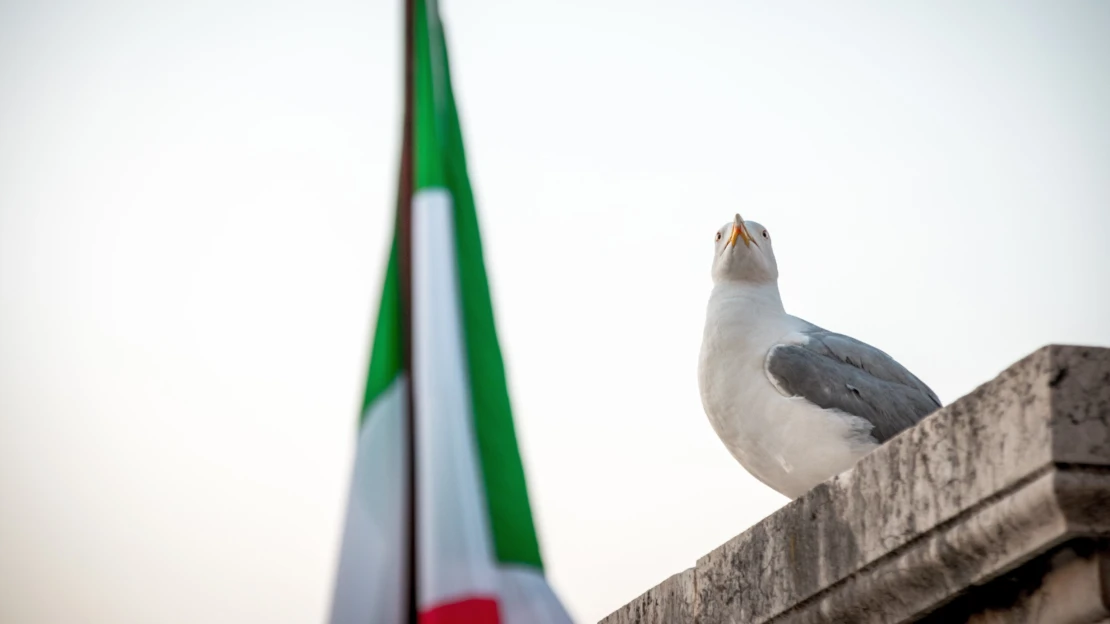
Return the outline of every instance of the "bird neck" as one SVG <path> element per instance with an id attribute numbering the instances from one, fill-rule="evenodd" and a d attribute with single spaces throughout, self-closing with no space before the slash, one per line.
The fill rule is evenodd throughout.
<path id="1" fill-rule="evenodd" d="M 710 301 L 719 306 L 726 306 L 730 308 L 741 306 L 753 316 L 771 315 L 775 316 L 785 314 L 785 310 L 781 298 L 777 282 L 758 284 L 731 282 L 722 282 L 715 284 Z"/>

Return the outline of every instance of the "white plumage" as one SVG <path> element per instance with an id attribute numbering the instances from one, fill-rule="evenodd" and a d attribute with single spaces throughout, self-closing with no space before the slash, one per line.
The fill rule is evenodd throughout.
<path id="1" fill-rule="evenodd" d="M 940 404 L 930 390 L 883 352 L 849 338 L 827 332 L 785 312 L 777 286 L 778 273 L 769 235 L 759 223 L 741 221 L 738 214 L 734 222 L 718 231 L 713 273 L 715 284 L 709 300 L 699 363 L 698 377 L 703 407 L 716 433 L 736 460 L 760 481 L 790 498 L 797 498 L 817 484 L 852 467 L 858 459 L 878 446 L 887 434 L 877 435 L 915 422 Z M 800 351 L 813 358 L 827 358 L 814 367 L 807 359 L 786 357 Z M 838 339 L 836 353 L 830 352 L 819 336 Z M 912 400 L 896 402 L 883 394 L 909 394 Z"/>
<path id="2" fill-rule="evenodd" d="M 809 324 L 785 313 L 776 287 L 750 288 L 725 283 L 715 286 L 710 298 L 699 364 L 699 380 L 704 408 L 715 431 L 738 462 L 763 483 L 791 498 L 796 498 L 822 481 L 851 467 L 859 457 L 878 445 L 866 435 L 871 425 L 859 417 L 820 408 L 803 398 L 787 396 L 776 387 L 765 369 L 769 353 L 776 344 L 805 342 L 807 338 L 801 333 Z M 735 314 L 738 309 L 747 310 L 746 314 Z"/>

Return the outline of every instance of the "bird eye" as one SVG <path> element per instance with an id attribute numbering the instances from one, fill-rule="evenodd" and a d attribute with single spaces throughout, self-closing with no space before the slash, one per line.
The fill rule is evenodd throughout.
<path id="1" fill-rule="evenodd" d="M 769 235 L 767 230 L 764 229 L 762 232 L 762 236 L 766 239 L 769 239 Z"/>
<path id="2" fill-rule="evenodd" d="M 720 241 L 722 237 L 722 236 L 721 232 L 717 232 L 715 236 L 715 241 Z"/>

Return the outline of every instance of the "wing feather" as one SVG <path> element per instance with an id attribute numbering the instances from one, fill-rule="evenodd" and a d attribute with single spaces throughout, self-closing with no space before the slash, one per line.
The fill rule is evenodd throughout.
<path id="1" fill-rule="evenodd" d="M 799 396 L 825 409 L 836 409 L 865 419 L 873 425 L 871 433 L 881 444 L 942 406 L 936 394 L 908 370 L 884 352 L 853 338 L 815 327 L 803 333 L 807 340 L 801 343 L 775 345 L 768 353 L 765 364 L 765 372 L 776 387 L 787 396 Z"/>

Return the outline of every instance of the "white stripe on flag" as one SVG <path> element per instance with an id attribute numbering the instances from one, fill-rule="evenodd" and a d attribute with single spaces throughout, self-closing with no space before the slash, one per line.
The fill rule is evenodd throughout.
<path id="1" fill-rule="evenodd" d="M 419 611 L 469 598 L 496 598 L 498 586 L 484 488 L 479 470 L 461 318 L 452 200 L 446 189 L 428 189 L 415 194 L 412 202 L 414 371 L 417 443 L 418 561 L 418 605 Z"/>
<path id="2" fill-rule="evenodd" d="M 402 623 L 407 616 L 407 602 L 403 593 L 406 570 L 407 449 L 405 419 L 407 399 L 405 378 L 402 374 L 367 409 L 367 414 L 359 434 L 341 552 L 334 592 L 331 624 Z"/>
<path id="3" fill-rule="evenodd" d="M 498 569 L 499 583 L 500 614 L 502 624 L 574 624 L 539 569 L 527 566 L 501 564 Z"/>

